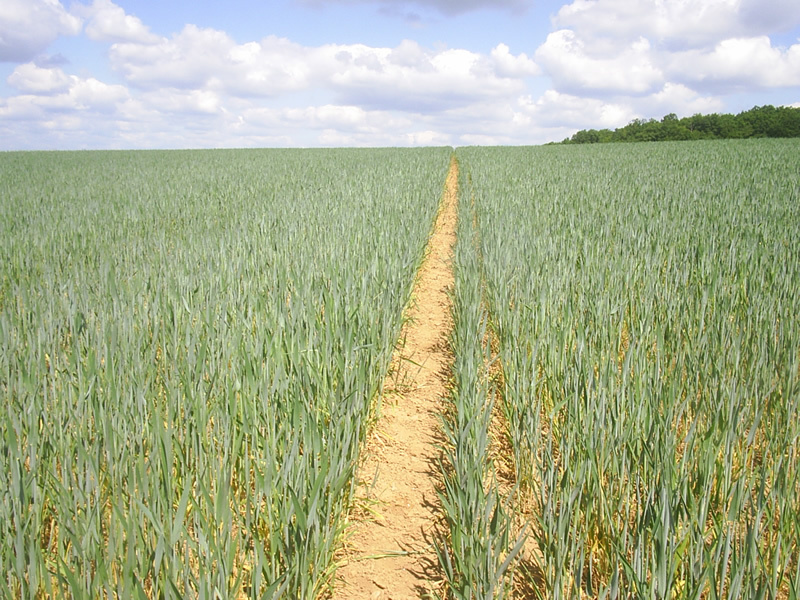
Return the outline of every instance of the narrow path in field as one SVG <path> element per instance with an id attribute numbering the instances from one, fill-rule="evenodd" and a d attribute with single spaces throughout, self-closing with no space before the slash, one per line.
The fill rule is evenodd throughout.
<path id="1" fill-rule="evenodd" d="M 442 441 L 440 419 L 447 399 L 452 357 L 448 344 L 452 326 L 450 292 L 453 285 L 453 249 L 456 239 L 458 166 L 453 158 L 446 182 L 442 202 L 423 264 L 418 275 L 407 317 L 385 386 L 382 413 L 368 439 L 365 460 L 360 472 L 362 483 L 357 502 L 361 507 L 345 547 L 344 565 L 337 571 L 337 585 L 333 595 L 335 599 L 400 600 L 422 598 L 442 585 L 433 543 L 433 530 L 440 511 L 436 488 L 441 480 L 437 447 Z"/>

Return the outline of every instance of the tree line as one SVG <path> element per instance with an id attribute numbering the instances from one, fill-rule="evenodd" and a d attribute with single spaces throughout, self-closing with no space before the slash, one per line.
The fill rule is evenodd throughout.
<path id="1" fill-rule="evenodd" d="M 735 114 L 712 114 L 706 115 L 696 114 L 690 117 L 679 118 L 673 113 L 666 115 L 659 121 L 655 119 L 635 119 L 625 126 L 614 130 L 606 129 L 597 130 L 593 129 L 579 131 L 561 143 L 570 144 L 621 142 L 694 140 L 709 139 L 736 139 L 760 137 L 800 137 L 800 108 L 780 107 L 766 105 Z"/>

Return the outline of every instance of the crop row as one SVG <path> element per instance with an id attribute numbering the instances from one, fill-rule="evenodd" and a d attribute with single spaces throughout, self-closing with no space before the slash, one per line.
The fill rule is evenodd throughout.
<path id="1" fill-rule="evenodd" d="M 0 157 L 0 441 L 0 594 L 6 597 L 319 597 L 330 588 L 359 453 L 442 189 L 451 149 L 10 154 Z M 509 596 L 513 578 L 549 597 L 797 598 L 800 593 L 800 327 L 800 185 L 796 141 L 753 140 L 738 142 L 580 147 L 460 148 L 460 215 L 455 260 L 452 408 L 444 417 L 442 505 L 447 529 L 437 540 L 438 556 L 452 597 L 482 599 Z M 492 420 L 504 415 L 517 486 L 499 485 L 492 457 Z M 526 534 L 537 548 L 518 564 Z"/>
<path id="2" fill-rule="evenodd" d="M 796 141 L 762 141 L 561 148 L 469 148 L 457 150 L 467 187 L 461 194 L 475 205 L 481 264 L 463 268 L 482 271 L 484 291 L 504 373 L 501 395 L 521 493 L 515 505 L 524 508 L 536 546 L 528 578 L 546 597 L 665 598 L 797 598 L 800 593 L 800 335 L 800 182 Z"/>
<path id="3" fill-rule="evenodd" d="M 38 153 L 4 155 L 0 169 L 0 380 L 0 595 L 7 597 L 316 597 L 329 585 L 361 441 L 401 323 L 402 313 L 438 204 L 451 149 L 399 150 Z"/>

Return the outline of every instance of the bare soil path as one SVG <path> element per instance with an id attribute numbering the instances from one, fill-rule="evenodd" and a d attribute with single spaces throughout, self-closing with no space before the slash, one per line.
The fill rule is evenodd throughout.
<path id="1" fill-rule="evenodd" d="M 351 534 L 346 543 L 342 565 L 337 572 L 337 584 L 332 596 L 337 600 L 402 600 L 423 598 L 442 585 L 433 543 L 433 532 L 441 510 L 436 490 L 441 480 L 437 446 L 441 444 L 441 418 L 448 395 L 452 357 L 449 345 L 452 323 L 450 293 L 454 282 L 452 260 L 456 237 L 458 168 L 454 158 L 447 177 L 441 206 L 412 295 L 412 300 L 385 385 L 382 412 L 367 442 L 365 461 L 359 470 L 362 481 L 357 504 L 365 507 L 355 515 Z"/>

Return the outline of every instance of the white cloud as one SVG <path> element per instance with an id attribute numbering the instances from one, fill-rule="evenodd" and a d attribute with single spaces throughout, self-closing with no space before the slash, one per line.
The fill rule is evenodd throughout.
<path id="1" fill-rule="evenodd" d="M 753 38 L 738 38 L 721 41 L 711 50 L 692 50 L 674 54 L 669 59 L 669 71 L 676 80 L 690 83 L 695 87 L 720 91 L 800 86 L 800 42 L 785 50 L 773 47 L 769 38 L 764 36 Z"/>
<path id="2" fill-rule="evenodd" d="M 662 90 L 645 99 L 641 99 L 633 103 L 639 106 L 639 113 L 643 115 L 654 115 L 661 116 L 671 113 L 675 113 L 682 117 L 700 113 L 705 114 L 724 111 L 724 105 L 718 97 L 702 96 L 695 91 L 684 85 L 677 83 L 666 83 Z"/>
<path id="3" fill-rule="evenodd" d="M 69 103 L 65 106 L 77 110 L 109 111 L 114 109 L 117 104 L 127 99 L 129 95 L 127 88 L 121 85 L 107 84 L 94 78 L 82 79 L 71 75 L 73 82 L 68 93 Z"/>
<path id="4" fill-rule="evenodd" d="M 494 64 L 495 72 L 502 77 L 522 77 L 538 75 L 541 71 L 536 63 L 523 53 L 517 56 L 512 55 L 508 46 L 501 43 L 490 51 L 490 57 Z"/>
<path id="5" fill-rule="evenodd" d="M 391 50 L 388 55 L 388 62 L 399 67 L 420 68 L 425 71 L 431 72 L 428 57 L 422 47 L 414 41 L 408 40 L 403 40 L 399 46 Z M 380 65 L 380 61 L 376 57 L 374 65 Z M 348 59 L 352 56 L 348 54 Z"/>
<path id="6" fill-rule="evenodd" d="M 0 138 L 11 146 L 45 140 L 38 147 L 122 146 L 157 147 L 526 144 L 564 139 L 578 129 L 622 127 L 633 119 L 725 111 L 721 95 L 730 91 L 800 87 L 800 43 L 784 49 L 762 34 L 800 21 L 800 4 L 794 0 L 724 0 L 575 0 L 561 8 L 554 21 L 557 27 L 533 54 L 514 53 L 505 42 L 485 53 L 465 48 L 427 47 L 408 39 L 391 48 L 353 43 L 306 46 L 276 35 L 240 44 L 224 31 L 189 25 L 168 37 L 155 36 L 143 22 L 109 0 L 83 0 L 89 4 L 72 4 L 69 14 L 57 0 L 0 0 L 0 60 L 9 60 L 7 41 L 17 34 L 14 54 L 19 62 L 6 79 L 17 94 L 0 100 Z M 58 36 L 79 33 L 84 21 L 87 39 L 106 43 L 112 68 L 123 85 L 90 77 L 82 64 L 70 75 L 65 57 L 38 54 Z M 412 4 L 450 14 L 476 9 L 523 10 L 530 0 L 470 0 L 305 0 L 319 3 L 374 2 L 382 9 L 404 11 Z"/>
<path id="7" fill-rule="evenodd" d="M 325 105 L 290 108 L 275 108 L 251 107 L 244 110 L 240 116 L 236 128 L 254 135 L 270 135 L 280 134 L 286 140 L 281 145 L 365 146 L 388 145 L 407 145 L 405 136 L 419 127 L 418 118 L 386 111 L 368 110 L 355 106 L 325 104 Z"/>
<path id="8" fill-rule="evenodd" d="M 489 57 L 463 49 L 451 49 L 432 51 L 424 49 L 414 42 L 406 41 L 394 49 L 359 46 L 325 46 L 318 49 L 321 64 L 330 64 L 329 85 L 348 103 L 358 103 L 375 108 L 390 108 L 417 111 L 427 110 L 434 111 L 465 104 L 489 97 L 501 97 L 521 91 L 525 87 L 520 78 L 535 71 L 536 65 L 524 55 L 514 57 L 505 46 L 498 46 Z M 323 58 L 336 58 L 336 64 Z"/>
<path id="9" fill-rule="evenodd" d="M 711 97 L 703 97 L 683 85 L 668 83 L 661 90 L 648 96 L 620 97 L 610 100 L 584 97 L 562 93 L 555 90 L 548 90 L 535 100 L 529 96 L 519 100 L 520 109 L 529 117 L 531 124 L 548 124 L 549 139 L 559 140 L 570 136 L 580 129 L 614 129 L 624 126 L 634 119 L 639 118 L 661 117 L 666 114 L 675 113 L 682 117 L 698 113 L 719 112 L 722 108 L 722 104 L 718 99 Z"/>
<path id="10" fill-rule="evenodd" d="M 705 0 L 575 0 L 560 9 L 554 21 L 557 26 L 574 30 L 583 38 L 633 39 L 643 36 L 658 44 L 673 49 L 705 46 L 733 36 L 752 36 L 791 28 L 800 23 L 800 4 L 794 0 Z"/>
<path id="11" fill-rule="evenodd" d="M 451 145 L 452 143 L 450 135 L 440 131 L 430 130 L 411 132 L 405 135 L 405 139 L 406 145 L 413 146 L 438 146 Z"/>
<path id="12" fill-rule="evenodd" d="M 19 90 L 25 93 L 40 94 L 51 94 L 67 91 L 73 81 L 60 68 L 41 68 L 33 63 L 26 63 L 16 67 L 7 80 L 10 85 Z"/>
<path id="13" fill-rule="evenodd" d="M 522 110 L 532 118 L 540 122 L 547 123 L 552 127 L 581 128 L 614 128 L 624 125 L 637 116 L 635 111 L 629 104 L 613 102 L 561 93 L 555 90 L 547 90 L 541 97 L 534 101 L 530 97 L 521 99 L 520 103 Z"/>
<path id="14" fill-rule="evenodd" d="M 749 32 L 789 27 L 800 22 L 800 3 L 779 0 L 766 6 L 759 0 L 575 0 L 561 9 L 553 21 L 562 28 L 550 34 L 534 55 L 537 62 L 550 77 L 556 90 L 572 95 L 605 98 L 628 96 L 630 105 L 638 104 L 637 98 L 648 98 L 655 103 L 655 93 L 670 94 L 682 89 L 692 93 L 726 93 L 800 86 L 800 44 L 785 48 L 775 47 L 767 35 L 745 35 Z M 708 105 L 698 97 L 691 102 L 700 107 Z M 721 109 L 721 101 L 714 105 Z"/>
<path id="15" fill-rule="evenodd" d="M 392 118 L 381 111 L 367 111 L 360 107 L 356 106 L 336 105 L 326 104 L 327 105 L 285 109 L 281 111 L 280 117 L 283 121 L 316 129 L 320 129 L 368 133 L 378 133 L 384 124 L 391 125 L 388 121 Z"/>
<path id="16" fill-rule="evenodd" d="M 409 141 L 414 135 L 416 140 L 423 140 L 420 129 L 434 124 L 435 120 L 421 114 L 412 115 L 380 110 L 368 110 L 355 106 L 325 104 L 326 105 L 276 109 L 268 108 L 250 108 L 243 111 L 238 125 L 242 130 L 253 131 L 304 131 L 316 132 L 315 142 L 323 145 L 414 145 Z M 336 144 L 334 140 L 340 140 L 342 143 Z"/>
<path id="17" fill-rule="evenodd" d="M 54 113 L 67 113 L 84 112 L 93 114 L 114 112 L 120 104 L 129 98 L 128 89 L 121 85 L 106 84 L 94 78 L 83 78 L 66 74 L 58 68 L 40 68 L 31 63 L 27 63 L 16 68 L 9 78 L 9 83 L 24 93 L 10 97 L 0 109 L 0 117 L 10 119 L 45 119 Z"/>
<path id="18" fill-rule="evenodd" d="M 140 96 L 141 102 L 160 113 L 170 113 L 191 116 L 216 114 L 223 110 L 222 99 L 217 93 L 209 90 L 180 90 L 165 88 L 147 92 Z"/>
<path id="19" fill-rule="evenodd" d="M 570 30 L 563 29 L 549 34 L 544 44 L 536 50 L 535 59 L 551 77 L 559 89 L 575 93 L 580 92 L 642 94 L 650 93 L 664 85 L 664 76 L 660 69 L 653 61 L 649 42 L 645 38 L 640 38 L 612 53 L 599 53 L 587 48 L 583 40 Z"/>
<path id="20" fill-rule="evenodd" d="M 73 13 L 88 20 L 85 29 L 86 34 L 91 40 L 109 42 L 134 42 L 144 44 L 156 43 L 160 40 L 159 36 L 152 34 L 139 18 L 125 13 L 124 9 L 109 0 L 95 0 L 90 6 L 78 4 L 71 9 Z"/>
<path id="21" fill-rule="evenodd" d="M 308 61 L 308 50 L 283 38 L 269 37 L 262 41 L 238 45 L 223 31 L 188 25 L 170 39 L 163 38 L 156 44 L 121 43 L 113 44 L 110 51 L 111 63 L 130 83 L 143 88 L 156 88 L 164 86 L 191 89 L 212 88 L 242 95 L 268 96 L 308 87 L 309 69 L 313 66 Z"/>
<path id="22" fill-rule="evenodd" d="M 81 28 L 81 20 L 67 12 L 58 0 L 3 0 L 0 4 L 0 61 L 13 62 L 26 62 L 41 52 L 60 35 L 77 35 Z"/>
<path id="23" fill-rule="evenodd" d="M 462 49 L 429 50 L 412 41 L 404 41 L 395 48 L 373 47 L 361 44 L 310 46 L 302 46 L 286 39 L 272 36 L 255 43 L 237 44 L 224 32 L 189 25 L 170 39 L 163 39 L 157 44 L 117 43 L 110 48 L 112 64 L 133 85 L 146 89 L 164 87 L 209 90 L 238 97 L 270 97 L 304 90 L 326 90 L 336 96 L 339 104 L 355 104 L 376 109 L 436 110 L 482 98 L 501 96 L 521 91 L 524 86 L 522 78 L 537 72 L 537 65 L 524 54 L 514 56 L 505 45 L 498 45 L 489 56 Z"/>
<path id="24" fill-rule="evenodd" d="M 439 131 L 429 130 L 423 130 L 406 132 L 384 131 L 375 136 L 367 136 L 342 132 L 334 129 L 326 129 L 315 139 L 320 145 L 333 147 L 402 146 L 439 146 L 452 145 L 452 139 L 450 135 Z"/>

